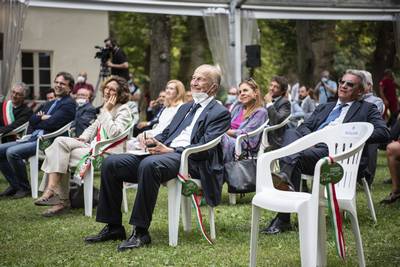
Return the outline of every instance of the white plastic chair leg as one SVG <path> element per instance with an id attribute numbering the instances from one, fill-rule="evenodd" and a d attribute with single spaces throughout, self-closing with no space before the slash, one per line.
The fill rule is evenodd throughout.
<path id="1" fill-rule="evenodd" d="M 361 180 L 362 180 L 364 191 L 366 195 L 368 208 L 369 208 L 372 218 L 375 224 L 376 222 L 377 224 L 377 220 L 376 215 L 372 198 L 370 190 L 367 182 L 364 176 Z"/>
<path id="2" fill-rule="evenodd" d="M 91 165 L 90 168 L 86 174 L 84 180 L 84 200 L 85 216 L 91 217 L 92 216 L 93 202 L 93 179 L 94 174 L 93 165 Z"/>
<path id="3" fill-rule="evenodd" d="M 358 258 L 360 267 L 365 267 L 365 259 L 364 254 L 362 240 L 359 225 L 357 217 L 357 213 L 353 214 L 353 212 L 348 212 L 349 216 L 351 220 L 352 230 L 355 237 L 355 242 L 356 242 Z"/>
<path id="4" fill-rule="evenodd" d="M 257 241 L 259 229 L 260 208 L 254 205 L 252 205 L 252 211 L 251 230 L 250 249 L 250 262 L 249 266 L 251 267 L 255 267 L 256 265 L 257 244 Z"/>
<path id="5" fill-rule="evenodd" d="M 127 194 L 127 191 L 126 193 L 127 188 L 124 183 L 123 188 L 123 209 L 124 213 L 127 213 L 128 211 Z"/>
<path id="6" fill-rule="evenodd" d="M 181 198 L 181 183 L 176 180 L 178 179 L 173 179 L 169 181 L 168 181 L 167 185 L 168 189 L 168 215 L 169 237 L 169 245 L 172 246 L 177 246 L 178 239 L 179 221 L 180 206 Z"/>
<path id="7" fill-rule="evenodd" d="M 39 186 L 39 189 L 38 190 L 42 192 L 44 192 L 45 188 L 46 190 L 48 177 L 47 173 L 44 172 L 43 175 L 41 182 Z"/>
<path id="8" fill-rule="evenodd" d="M 185 232 L 187 232 L 191 231 L 191 206 L 192 208 L 191 202 L 191 198 L 182 196 L 181 199 L 182 217 L 183 228 Z"/>
<path id="9" fill-rule="evenodd" d="M 318 218 L 310 218 L 308 211 L 302 211 L 298 213 L 299 233 L 300 248 L 301 260 L 301 266 L 316 266 L 317 260 L 317 256 L 318 230 Z"/>
<path id="10" fill-rule="evenodd" d="M 229 193 L 229 204 L 231 205 L 235 205 L 236 203 L 236 194 L 234 193 Z"/>
<path id="11" fill-rule="evenodd" d="M 215 216 L 214 207 L 209 206 L 210 229 L 210 238 L 213 240 L 217 239 L 216 238 L 215 221 Z"/>
<path id="12" fill-rule="evenodd" d="M 323 205 L 319 207 L 318 226 L 318 243 L 317 248 L 318 246 L 317 255 L 317 266 L 327 266 L 326 241 L 326 222 L 325 209 L 326 209 L 324 205 Z"/>
<path id="13" fill-rule="evenodd" d="M 31 183 L 31 188 L 32 198 L 37 198 L 38 196 L 38 156 L 36 153 L 36 155 L 29 158 L 30 169 Z"/>

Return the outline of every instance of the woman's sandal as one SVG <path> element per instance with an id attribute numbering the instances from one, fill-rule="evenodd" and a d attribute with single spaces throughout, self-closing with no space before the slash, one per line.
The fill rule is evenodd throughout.
<path id="1" fill-rule="evenodd" d="M 400 192 L 391 192 L 387 197 L 380 202 L 380 203 L 385 204 L 391 204 L 398 200 L 399 198 L 400 200 Z"/>
<path id="2" fill-rule="evenodd" d="M 46 189 L 46 190 L 40 198 L 35 201 L 34 202 L 35 205 L 40 206 L 52 206 L 57 205 L 62 203 L 59 197 L 53 189 Z"/>
<path id="3" fill-rule="evenodd" d="M 47 217 L 52 217 L 63 214 L 69 211 L 70 209 L 70 204 L 69 200 L 65 200 L 60 203 L 43 212 L 42 215 L 42 216 Z"/>

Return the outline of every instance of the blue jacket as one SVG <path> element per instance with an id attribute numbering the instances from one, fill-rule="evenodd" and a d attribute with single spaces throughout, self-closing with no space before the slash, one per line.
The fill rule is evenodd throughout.
<path id="1" fill-rule="evenodd" d="M 55 107 L 51 112 L 51 117 L 46 120 L 41 120 L 41 118 L 35 114 L 31 116 L 29 120 L 29 124 L 28 133 L 32 133 L 34 130 L 38 130 L 40 129 L 44 130 L 45 135 L 47 133 L 53 132 L 61 128 L 65 125 L 72 121 L 75 117 L 76 105 L 75 101 L 69 96 L 64 96 L 66 97 L 61 98 Z M 45 103 L 39 111 L 43 111 L 45 114 L 49 110 L 55 100 Z"/>

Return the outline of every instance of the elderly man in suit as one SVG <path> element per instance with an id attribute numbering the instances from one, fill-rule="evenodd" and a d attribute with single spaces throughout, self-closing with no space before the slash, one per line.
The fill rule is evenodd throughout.
<path id="1" fill-rule="evenodd" d="M 351 122 L 371 122 L 374 126 L 374 131 L 366 143 L 385 143 L 389 138 L 389 131 L 380 113 L 374 104 L 364 101 L 362 97 L 367 84 L 366 78 L 362 71 L 354 70 L 347 70 L 339 82 L 338 101 L 319 105 L 311 116 L 305 122 L 295 129 L 291 129 L 286 132 L 283 138 L 283 146 L 287 145 L 308 134 L 323 128 L 329 125 Z M 289 190 L 293 188 L 297 191 L 299 190 L 301 178 L 301 173 L 312 174 L 316 163 L 321 158 L 328 155 L 328 148 L 324 144 L 320 144 L 301 152 L 282 158 L 280 161 L 281 173 L 272 175 L 279 188 Z M 279 213 L 273 220 L 268 227 L 262 230 L 263 233 L 270 234 L 274 234 L 282 232 L 291 228 L 290 223 L 290 214 Z M 365 168 L 366 161 L 361 160 L 360 169 Z"/>
<path id="2" fill-rule="evenodd" d="M 286 78 L 281 76 L 274 76 L 271 80 L 268 93 L 266 94 L 264 98 L 268 115 L 269 125 L 274 125 L 278 124 L 282 122 L 290 115 L 291 111 L 291 106 L 289 101 L 286 96 L 288 88 L 288 82 Z M 269 133 L 268 134 L 269 143 L 275 148 L 281 147 L 282 141 L 282 137 L 286 129 L 286 126 L 274 131 Z"/>
<path id="3" fill-rule="evenodd" d="M 160 185 L 172 179 L 176 178 L 179 170 L 181 154 L 185 148 L 202 145 L 216 138 L 226 132 L 230 125 L 230 116 L 228 110 L 217 102 L 214 97 L 219 87 L 221 78 L 220 72 L 216 67 L 209 65 L 201 65 L 194 72 L 190 85 L 194 101 L 182 105 L 168 127 L 162 133 L 146 142 L 154 146 L 148 149 L 150 155 L 144 156 L 137 156 L 129 154 L 112 155 L 105 160 L 102 166 L 100 196 L 96 220 L 107 224 L 99 234 L 85 238 L 86 243 L 93 243 L 126 238 L 125 230 L 122 224 L 121 206 L 123 181 L 138 183 L 138 188 L 130 222 L 134 227 L 132 235 L 118 246 L 119 251 L 141 247 L 151 242 L 148 230 L 150 226 L 155 205 Z M 218 205 L 221 199 L 221 192 L 223 180 L 222 173 L 222 151 L 220 145 L 205 152 L 193 155 L 190 159 L 190 175 L 201 180 L 206 201 L 209 205 L 214 206 Z"/>
<path id="4" fill-rule="evenodd" d="M 30 117 L 28 132 L 32 134 L 29 140 L 21 142 L 10 142 L 0 145 L 0 170 L 11 186 L 4 192 L 3 196 L 11 196 L 13 199 L 27 197 L 30 193 L 30 186 L 28 180 L 26 168 L 25 164 L 23 160 L 35 155 L 36 151 L 36 140 L 41 135 L 55 131 L 62 127 L 74 119 L 75 113 L 75 101 L 69 95 L 70 92 L 74 85 L 74 79 L 72 75 L 66 72 L 59 72 L 54 79 L 56 99 L 47 103 L 35 114 Z"/>

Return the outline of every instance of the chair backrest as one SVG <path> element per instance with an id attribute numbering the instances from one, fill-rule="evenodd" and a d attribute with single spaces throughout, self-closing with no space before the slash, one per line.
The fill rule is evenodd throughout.
<path id="1" fill-rule="evenodd" d="M 259 157 L 270 145 L 268 139 L 268 132 L 270 132 L 281 128 L 285 126 L 290 122 L 291 116 L 290 114 L 285 120 L 278 124 L 274 125 L 268 125 L 268 126 L 264 128 L 263 133 L 261 138 L 261 142 L 258 154 Z"/>
<path id="2" fill-rule="evenodd" d="M 366 122 L 356 122 L 352 123 L 347 123 L 334 126 L 329 126 L 305 136 L 286 146 L 279 149 L 262 154 L 258 159 L 257 168 L 257 182 L 256 191 L 265 186 L 272 187 L 272 178 L 269 182 L 262 179 L 258 179 L 265 171 L 265 166 L 271 166 L 273 161 L 282 157 L 299 152 L 320 143 L 324 143 L 328 146 L 329 154 L 334 160 L 342 165 L 344 170 L 344 176 L 337 186 L 338 190 L 338 197 L 346 194 L 355 193 L 355 189 L 358 167 L 364 145 L 367 140 L 373 132 L 373 125 Z M 319 187 L 319 179 L 320 167 L 323 163 L 322 158 L 316 165 L 314 176 L 314 180 L 313 189 L 318 191 L 317 186 Z"/>
<path id="3" fill-rule="evenodd" d="M 373 126 L 368 123 L 345 123 L 333 134 L 329 136 L 327 144 L 329 148 L 329 155 L 337 155 L 350 150 L 363 139 L 363 144 L 357 152 L 349 158 L 337 161 L 343 168 L 344 174 L 340 182 L 335 185 L 337 198 L 348 198 L 350 199 L 354 197 L 356 190 L 357 175 L 362 152 L 366 141 L 369 138 L 373 131 Z"/>
<path id="4" fill-rule="evenodd" d="M 242 153 L 242 142 L 244 142 L 244 139 L 247 138 L 254 137 L 262 133 L 266 127 L 268 127 L 269 120 L 267 119 L 262 125 L 255 130 L 246 134 L 242 134 L 238 136 L 237 137 L 235 143 L 235 154 L 236 156 L 240 156 Z"/>

